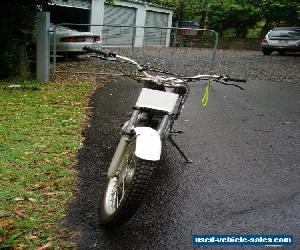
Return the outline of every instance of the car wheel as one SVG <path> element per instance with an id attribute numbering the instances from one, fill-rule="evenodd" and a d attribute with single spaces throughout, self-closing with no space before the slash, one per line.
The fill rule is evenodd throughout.
<path id="1" fill-rule="evenodd" d="M 272 52 L 272 50 L 268 49 L 264 49 L 262 50 L 264 55 L 270 55 Z"/>
<path id="2" fill-rule="evenodd" d="M 286 51 L 282 50 L 277 52 L 281 55 L 285 55 L 286 53 Z"/>

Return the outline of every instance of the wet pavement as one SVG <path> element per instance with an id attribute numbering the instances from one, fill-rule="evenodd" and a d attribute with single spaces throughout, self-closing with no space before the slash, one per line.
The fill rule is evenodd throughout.
<path id="1" fill-rule="evenodd" d="M 131 81 L 119 81 L 107 85 L 94 93 L 91 102 L 92 107 L 90 121 L 84 132 L 85 142 L 78 155 L 78 165 L 79 177 L 77 198 L 70 204 L 68 216 L 62 224 L 79 233 L 74 239 L 80 249 L 211 249 L 207 247 L 192 247 L 192 234 L 293 234 L 297 243 L 290 249 L 300 249 L 300 149 L 299 145 L 300 85 L 267 81 L 251 81 L 242 84 L 245 90 L 215 84 L 211 87 L 208 107 L 204 108 L 200 105 L 204 88 L 196 83 L 191 84 L 191 95 L 184 109 L 182 119 L 177 122 L 176 128 L 186 133 L 174 137 L 176 141 L 193 160 L 193 164 L 187 165 L 174 148 L 168 142 L 164 150 L 162 161 L 156 172 L 152 189 L 137 213 L 127 224 L 110 231 L 104 230 L 99 226 L 97 210 L 104 172 L 108 166 L 119 138 L 121 125 L 129 118 L 130 107 L 134 104 L 141 86 Z M 227 249 L 261 249 L 257 247 L 226 247 Z M 212 249 L 225 249 L 215 247 Z"/>

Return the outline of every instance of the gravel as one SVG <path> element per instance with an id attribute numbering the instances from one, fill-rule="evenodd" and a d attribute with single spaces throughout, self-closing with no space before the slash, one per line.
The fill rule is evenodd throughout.
<path id="1" fill-rule="evenodd" d="M 167 48 L 161 49 L 149 48 L 147 49 L 135 49 L 133 54 L 131 50 L 119 49 L 114 49 L 118 54 L 128 56 L 137 60 L 140 64 L 162 69 L 165 71 L 187 75 L 195 75 L 201 73 L 214 72 L 219 74 L 228 75 L 232 77 L 244 78 L 250 80 L 270 80 L 283 82 L 300 83 L 300 54 L 293 54 L 279 55 L 276 52 L 269 56 L 265 56 L 259 51 L 218 50 L 213 69 L 211 66 L 212 56 L 212 51 L 207 49 L 183 48 Z M 76 75 L 77 81 L 79 73 L 96 73 L 105 78 L 112 74 L 121 73 L 130 74 L 134 73 L 132 67 L 117 63 L 100 60 L 93 58 L 86 58 L 73 61 L 65 61 L 59 62 L 56 69 L 59 73 L 57 75 L 60 80 L 65 80 Z M 84 81 L 87 77 L 82 76 Z M 115 66 L 119 69 L 116 71 Z"/>

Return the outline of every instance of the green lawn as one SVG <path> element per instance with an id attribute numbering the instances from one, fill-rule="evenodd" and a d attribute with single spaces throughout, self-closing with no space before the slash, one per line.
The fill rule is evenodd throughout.
<path id="1" fill-rule="evenodd" d="M 45 85 L 31 81 L 21 81 L 22 88 L 7 88 L 5 83 L 0 83 L 0 247 L 17 247 L 21 249 L 33 249 L 44 245 L 56 248 L 67 248 L 66 242 L 59 238 L 61 233 L 55 225 L 66 215 L 67 203 L 72 199 L 74 188 L 74 182 L 76 178 L 76 154 L 81 145 L 81 133 L 86 117 L 86 112 L 89 101 L 89 96 L 95 88 L 96 84 L 86 83 L 50 83 Z"/>

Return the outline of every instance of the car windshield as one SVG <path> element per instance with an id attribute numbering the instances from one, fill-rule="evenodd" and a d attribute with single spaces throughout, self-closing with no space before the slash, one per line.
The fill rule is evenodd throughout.
<path id="1" fill-rule="evenodd" d="M 53 24 L 50 24 L 50 31 L 54 31 L 55 26 L 57 28 L 55 29 L 56 31 L 67 32 L 78 32 L 78 31 L 71 29 L 67 27 Z"/>
<path id="2" fill-rule="evenodd" d="M 296 30 L 273 30 L 269 35 L 269 36 L 271 39 L 274 38 L 284 38 L 289 39 L 296 40 L 300 39 L 300 29 L 298 30 L 294 29 Z"/>

